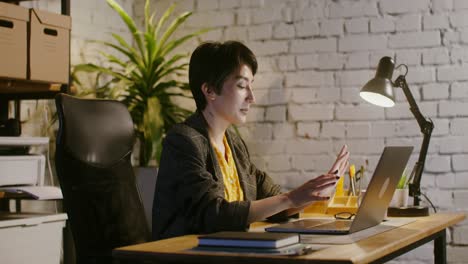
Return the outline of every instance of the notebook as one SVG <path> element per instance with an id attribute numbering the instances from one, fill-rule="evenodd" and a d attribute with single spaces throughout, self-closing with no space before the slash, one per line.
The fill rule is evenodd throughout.
<path id="1" fill-rule="evenodd" d="M 246 247 L 235 247 L 213 246 L 198 246 L 192 249 L 192 251 L 213 252 L 217 252 L 234 253 L 232 254 L 241 253 L 257 254 L 278 255 L 291 255 L 295 256 L 304 255 L 308 254 L 314 251 L 314 248 L 310 245 L 297 243 L 291 245 L 278 248 L 268 248 Z"/>
<path id="2" fill-rule="evenodd" d="M 383 221 L 387 209 L 397 185 L 411 154 L 413 147 L 405 147 L 385 147 L 361 203 L 354 220 L 328 220 L 324 223 L 320 223 L 313 219 L 305 219 L 278 225 L 264 229 L 269 232 L 290 232 L 314 234 L 349 234 L 378 225 Z"/>
<path id="3" fill-rule="evenodd" d="M 190 250 L 199 251 L 217 252 L 240 253 L 249 253 L 275 255 L 302 255 L 310 253 L 312 250 L 311 246 L 299 243 L 299 234 L 295 233 L 278 233 L 256 232 L 240 232 L 224 231 L 198 237 L 199 241 L 198 246 Z"/>
<path id="4" fill-rule="evenodd" d="M 268 248 L 277 248 L 299 243 L 299 235 L 296 233 L 281 233 L 249 232 L 242 232 L 224 231 L 198 237 L 199 239 L 199 246 L 213 246 L 236 247 L 245 247 Z"/>

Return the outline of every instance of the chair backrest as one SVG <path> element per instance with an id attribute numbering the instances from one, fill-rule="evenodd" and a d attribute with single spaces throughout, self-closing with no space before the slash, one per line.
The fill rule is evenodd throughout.
<path id="1" fill-rule="evenodd" d="M 110 100 L 88 99 L 82 99 L 59 93 L 56 97 L 56 102 L 59 124 L 56 147 L 56 170 L 64 198 L 64 208 L 68 215 L 75 245 L 76 254 L 78 263 L 102 263 L 111 261 L 111 251 L 116 247 L 150 241 L 150 232 L 145 217 L 143 206 L 137 188 L 133 168 L 130 161 L 130 157 L 135 139 L 133 122 L 128 110 L 122 103 Z"/>

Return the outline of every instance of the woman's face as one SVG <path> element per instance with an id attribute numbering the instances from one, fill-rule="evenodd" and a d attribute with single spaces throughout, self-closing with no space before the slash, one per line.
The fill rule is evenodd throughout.
<path id="1" fill-rule="evenodd" d="M 248 112 L 251 104 L 255 103 L 255 98 L 252 90 L 253 76 L 251 69 L 246 65 L 244 64 L 239 67 L 239 69 L 228 76 L 223 84 L 220 95 L 213 92 L 214 97 L 208 99 L 208 103 L 218 116 L 231 124 L 238 124 L 245 123 Z"/>

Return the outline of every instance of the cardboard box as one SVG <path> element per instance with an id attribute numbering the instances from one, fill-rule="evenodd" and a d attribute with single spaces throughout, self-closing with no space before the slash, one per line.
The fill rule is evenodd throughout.
<path id="1" fill-rule="evenodd" d="M 35 9 L 30 9 L 29 51 L 29 80 L 42 81 L 53 83 L 60 83 L 67 84 L 69 80 L 69 63 L 70 57 L 69 53 L 70 41 L 71 17 L 39 10 Z"/>
<path id="2" fill-rule="evenodd" d="M 11 213 L 1 212 L 0 215 L 0 244 L 1 262 L 11 264 L 38 263 L 59 264 L 60 262 L 63 237 L 63 230 L 67 216 L 66 214 L 51 214 Z"/>
<path id="3" fill-rule="evenodd" d="M 0 2 L 0 77 L 14 78 L 19 79 L 26 79 L 27 75 L 27 23 L 29 20 L 29 11 L 25 8 L 11 4 Z"/>

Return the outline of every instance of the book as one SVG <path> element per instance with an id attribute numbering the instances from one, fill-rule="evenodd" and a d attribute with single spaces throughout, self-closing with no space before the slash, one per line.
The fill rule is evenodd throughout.
<path id="1" fill-rule="evenodd" d="M 258 248 L 278 248 L 290 245 L 299 243 L 299 235 L 296 233 L 278 233 L 256 232 L 240 232 L 224 231 L 198 237 L 199 239 L 199 246 L 212 246 L 235 247 Z"/>
<path id="2" fill-rule="evenodd" d="M 239 253 L 252 253 L 257 254 L 280 255 L 287 255 L 291 256 L 292 255 L 296 256 L 308 254 L 314 251 L 311 245 L 298 243 L 278 248 L 269 248 L 247 247 L 235 247 L 213 246 L 199 246 L 191 249 L 195 251 L 212 252 L 219 252 L 234 253 L 232 254 Z"/>

